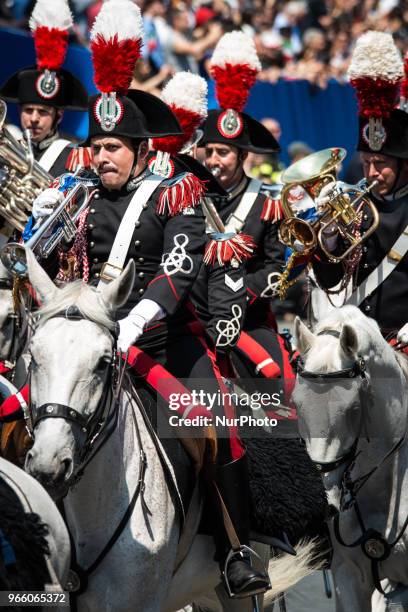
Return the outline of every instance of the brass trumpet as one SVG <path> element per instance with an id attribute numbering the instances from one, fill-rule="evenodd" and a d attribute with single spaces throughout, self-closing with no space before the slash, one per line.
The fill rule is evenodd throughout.
<path id="1" fill-rule="evenodd" d="M 20 143 L 4 125 L 7 112 L 7 106 L 4 101 L 0 99 L 0 214 L 13 228 L 23 231 L 31 211 L 32 202 L 38 194 L 52 183 L 53 177 L 40 166 L 34 159 L 30 139 L 27 140 L 27 149 Z"/>
<path id="2" fill-rule="evenodd" d="M 19 277 L 25 277 L 27 273 L 27 265 L 25 247 L 30 248 L 38 259 L 48 257 L 57 246 L 63 238 L 68 242 L 74 238 L 77 230 L 76 221 L 89 204 L 92 194 L 87 183 L 79 178 L 73 187 L 68 190 L 67 194 L 50 215 L 44 219 L 40 226 L 26 243 L 9 243 L 4 246 L 0 254 L 1 262 L 11 273 Z M 83 168 L 79 167 L 71 178 L 75 179 Z"/>
<path id="3" fill-rule="evenodd" d="M 377 229 L 379 221 L 378 211 L 367 194 L 377 182 L 368 186 L 363 184 L 334 186 L 325 203 L 317 210 L 312 220 L 301 219 L 301 212 L 297 211 L 292 191 L 294 187 L 301 187 L 314 202 L 319 196 L 323 188 L 330 183 L 336 184 L 337 178 L 336 168 L 346 156 L 346 151 L 341 148 L 328 148 L 312 154 L 294 163 L 282 173 L 281 181 L 284 185 L 281 194 L 282 207 L 285 218 L 280 227 L 280 238 L 283 243 L 295 250 L 308 254 L 319 246 L 330 261 L 336 263 L 344 260 Z M 325 231 L 331 228 L 339 232 L 346 247 L 341 254 L 333 255 L 326 247 Z M 370 227 L 362 235 L 358 230 L 363 216 L 367 211 L 371 212 L 372 219 Z"/>

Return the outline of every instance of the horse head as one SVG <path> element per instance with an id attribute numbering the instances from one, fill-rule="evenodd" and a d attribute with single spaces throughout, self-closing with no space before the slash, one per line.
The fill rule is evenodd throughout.
<path id="1" fill-rule="evenodd" d="M 298 410 L 299 430 L 306 443 L 310 457 L 332 485 L 338 484 L 343 473 L 354 457 L 360 440 L 367 438 L 368 426 L 372 435 L 381 436 L 386 424 L 384 417 L 385 408 L 393 399 L 395 404 L 402 402 L 403 374 L 392 349 L 383 338 L 376 322 L 368 318 L 355 306 L 346 306 L 330 313 L 317 327 L 314 334 L 297 318 L 295 326 L 297 344 L 303 360 L 303 368 L 299 374 L 294 391 L 293 398 Z M 375 422 L 375 405 L 380 406 L 382 402 L 381 425 Z"/>
<path id="2" fill-rule="evenodd" d="M 45 486 L 54 497 L 64 495 L 75 480 L 86 456 L 106 419 L 112 404 L 116 357 L 116 325 L 114 321 L 114 314 L 119 306 L 126 302 L 133 287 L 135 268 L 132 260 L 120 276 L 100 291 L 78 280 L 59 289 L 38 263 L 32 253 L 27 250 L 29 280 L 41 300 L 42 306 L 38 313 L 37 327 L 29 346 L 31 355 L 30 376 L 30 425 L 34 439 L 34 445 L 27 455 L 25 469 Z"/>

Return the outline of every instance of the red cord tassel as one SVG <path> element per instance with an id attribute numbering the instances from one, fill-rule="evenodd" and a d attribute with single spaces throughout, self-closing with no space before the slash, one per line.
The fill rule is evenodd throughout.
<path id="1" fill-rule="evenodd" d="M 261 220 L 265 221 L 269 221 L 275 223 L 283 219 L 284 215 L 282 205 L 280 199 L 273 199 L 269 197 L 264 201 L 263 209 L 261 215 Z"/>
<path id="2" fill-rule="evenodd" d="M 172 217 L 187 208 L 197 206 L 205 193 L 205 182 L 199 179 L 191 173 L 186 173 L 182 178 L 177 177 L 169 184 L 163 188 L 160 194 L 157 207 L 157 212 L 159 215 L 168 214 Z"/>
<path id="3" fill-rule="evenodd" d="M 231 262 L 234 259 L 240 263 L 251 258 L 255 250 L 256 246 L 251 237 L 245 234 L 236 234 L 236 235 L 225 240 L 220 240 L 214 239 L 209 242 L 206 248 L 204 258 L 204 264 L 213 266 L 217 262 L 221 266 Z"/>

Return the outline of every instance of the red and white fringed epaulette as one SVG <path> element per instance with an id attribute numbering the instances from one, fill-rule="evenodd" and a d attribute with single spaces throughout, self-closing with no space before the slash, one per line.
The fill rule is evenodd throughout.
<path id="1" fill-rule="evenodd" d="M 254 252 L 256 245 L 250 236 L 243 234 L 236 234 L 232 236 L 229 234 L 220 234 L 218 239 L 214 237 L 207 245 L 204 256 L 204 263 L 210 267 L 217 263 L 222 266 L 234 260 L 240 263 L 251 258 Z"/>
<path id="2" fill-rule="evenodd" d="M 93 169 L 92 156 L 90 147 L 74 147 L 71 151 L 67 159 L 66 165 L 66 169 L 70 172 L 75 172 L 78 166 L 82 166 L 83 168 L 88 170 Z"/>
<path id="3" fill-rule="evenodd" d="M 275 199 L 269 197 L 264 201 L 263 209 L 261 215 L 261 220 L 270 222 L 275 223 L 283 219 L 284 215 L 281 201 L 279 198 Z"/>
<path id="4" fill-rule="evenodd" d="M 188 208 L 197 206 L 204 195 L 206 190 L 205 181 L 202 181 L 192 173 L 183 173 L 169 180 L 161 191 L 157 206 L 157 213 L 161 215 L 166 214 L 173 216 Z"/>

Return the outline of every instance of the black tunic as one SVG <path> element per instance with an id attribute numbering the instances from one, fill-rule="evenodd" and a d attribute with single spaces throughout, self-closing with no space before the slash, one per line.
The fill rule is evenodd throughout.
<path id="1" fill-rule="evenodd" d="M 359 305 L 363 313 L 375 319 L 385 335 L 398 331 L 408 321 L 408 254 L 406 254 L 394 269 L 385 281 L 381 283 L 377 289 Z M 378 210 L 380 219 L 378 228 L 364 243 L 362 255 L 356 274 L 356 281 L 358 286 L 381 262 L 387 253 L 389 253 L 396 241 L 408 224 L 408 194 L 391 201 L 381 201 L 373 200 Z M 326 288 L 331 288 L 339 283 L 344 274 L 343 264 L 328 264 L 320 253 L 320 260 L 314 259 L 313 268 L 320 284 Z M 371 217 L 368 213 L 363 221 L 362 229 L 369 226 Z"/>
<path id="2" fill-rule="evenodd" d="M 193 317 L 185 306 L 192 286 L 198 273 L 202 260 L 205 242 L 205 232 L 204 217 L 200 208 L 188 208 L 176 216 L 160 215 L 156 212 L 157 201 L 164 183 L 157 188 L 144 208 L 135 227 L 126 260 L 134 259 L 136 266 L 136 276 L 133 290 L 127 303 L 117 311 L 117 319 L 123 318 L 143 298 L 151 299 L 159 304 L 168 315 L 164 320 L 154 322 L 137 343 L 141 347 L 161 344 L 168 336 L 179 335 Z M 91 284 L 98 285 L 102 264 L 107 261 L 122 218 L 136 190 L 128 191 L 128 186 L 124 186 L 121 190 L 109 191 L 102 187 L 90 206 L 87 234 Z"/>
<path id="3" fill-rule="evenodd" d="M 257 245 L 253 256 L 246 263 L 245 275 L 247 287 L 248 303 L 246 324 L 257 325 L 264 323 L 270 314 L 270 298 L 260 296 L 264 291 L 268 291 L 272 273 L 282 273 L 284 265 L 284 246 L 279 242 L 278 233 L 278 224 L 262 220 L 263 208 L 268 195 L 261 191 L 255 200 L 242 228 L 242 233 L 249 235 Z M 213 198 L 222 221 L 226 224 L 230 216 L 237 208 L 248 186 L 250 179 L 247 179 L 237 193 L 231 198 Z"/>

